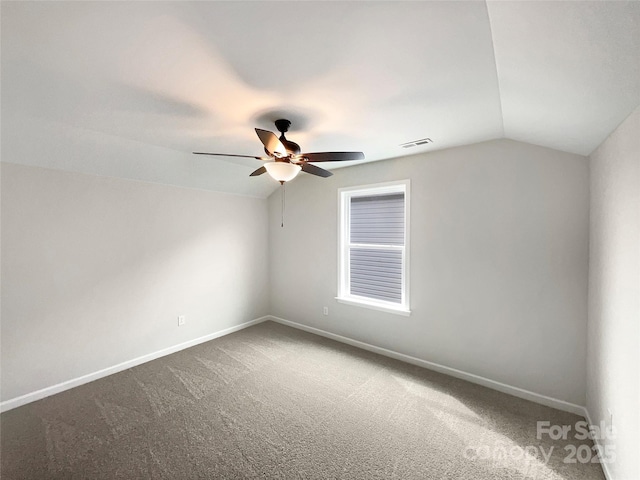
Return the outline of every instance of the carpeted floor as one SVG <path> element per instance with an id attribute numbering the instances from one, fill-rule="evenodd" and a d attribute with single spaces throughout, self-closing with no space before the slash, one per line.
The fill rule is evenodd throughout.
<path id="1" fill-rule="evenodd" d="M 589 441 L 551 441 L 548 436 L 536 439 L 536 421 L 573 426 L 581 418 L 271 322 L 266 322 L 16 409 L 1 415 L 1 479 L 244 479 L 257 478 L 310 479 L 553 479 L 574 480 L 605 479 L 597 463 L 564 463 L 574 448 Z"/>

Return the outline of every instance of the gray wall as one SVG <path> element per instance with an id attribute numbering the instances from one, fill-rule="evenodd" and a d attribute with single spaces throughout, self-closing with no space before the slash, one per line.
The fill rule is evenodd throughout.
<path id="1" fill-rule="evenodd" d="M 588 250 L 589 167 L 587 158 L 508 140 L 502 140 L 337 170 L 332 178 L 321 179 L 304 175 L 287 185 L 285 227 L 280 227 L 281 192 L 270 196 L 270 256 L 271 314 L 290 320 L 576 404 L 585 405 Z M 411 317 L 403 317 L 336 302 L 337 268 L 337 188 L 410 178 L 411 182 Z M 329 306 L 329 316 L 322 316 L 322 306 Z"/>
<path id="2" fill-rule="evenodd" d="M 617 434 L 615 440 L 603 442 L 614 446 L 618 460 L 608 466 L 613 478 L 630 480 L 640 478 L 638 433 L 640 429 L 639 411 L 640 405 L 640 204 L 640 107 L 590 156 L 591 174 L 589 305 L 589 322 L 587 407 L 593 422 L 611 424 L 608 409 L 613 413 L 613 423 Z"/>
<path id="3" fill-rule="evenodd" d="M 2 164 L 2 399 L 9 399 L 271 313 L 297 322 L 581 405 L 585 403 L 588 217 L 588 163 L 586 158 L 517 142 L 503 140 L 338 170 L 329 180 L 302 175 L 287 186 L 285 228 L 280 228 L 280 190 L 266 200 L 8 164 Z M 411 178 L 411 317 L 404 317 L 337 303 L 337 188 Z M 187 326 L 177 327 L 176 316 L 187 315 Z M 330 316 L 321 315 L 326 304 Z"/>
<path id="4" fill-rule="evenodd" d="M 2 353 L 2 399 L 6 400 L 105 368 L 260 317 L 268 313 L 267 268 L 267 200 L 189 189 L 2 163 L 1 181 L 2 207 Z M 186 326 L 177 327 L 177 315 L 186 315 Z"/>

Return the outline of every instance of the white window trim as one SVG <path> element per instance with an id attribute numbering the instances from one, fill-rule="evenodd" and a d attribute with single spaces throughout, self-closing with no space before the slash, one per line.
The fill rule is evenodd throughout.
<path id="1" fill-rule="evenodd" d="M 337 302 L 405 316 L 409 316 L 411 312 L 409 308 L 410 304 L 409 294 L 410 290 L 409 282 L 410 278 L 409 270 L 410 258 L 410 179 L 380 183 L 338 189 L 338 217 L 339 221 L 338 236 L 338 293 L 336 297 Z M 347 261 L 349 245 L 347 236 L 349 231 L 350 220 L 348 214 L 349 210 L 347 206 L 353 196 L 358 196 L 376 194 L 386 194 L 389 193 L 404 193 L 405 205 L 405 236 L 403 266 L 402 303 L 387 302 L 349 294 L 349 265 Z M 397 246 L 378 247 L 371 248 L 402 248 Z"/>

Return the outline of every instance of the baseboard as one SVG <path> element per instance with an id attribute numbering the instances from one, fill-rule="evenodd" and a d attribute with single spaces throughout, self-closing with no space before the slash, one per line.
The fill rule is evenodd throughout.
<path id="1" fill-rule="evenodd" d="M 150 353 L 116 365 L 88 374 L 5 401 L 0 403 L 0 412 L 4 412 L 41 399 L 125 370 L 147 362 L 185 349 L 235 332 L 265 321 L 273 317 L 268 316 L 264 316 L 259 318 L 191 340 L 154 352 Z"/>
<path id="2" fill-rule="evenodd" d="M 274 316 L 268 316 L 273 321 L 302 330 L 385 356 L 458 378 L 527 400 L 540 404 L 582 416 L 585 414 L 585 407 L 551 397 L 539 394 L 456 369 L 369 344 L 319 329 Z"/>
<path id="3" fill-rule="evenodd" d="M 608 464 L 604 462 L 600 462 L 603 472 L 605 476 L 606 480 L 612 480 L 614 478 L 608 468 Z M 590 426 L 595 425 L 592 421 L 588 409 L 584 407 L 583 415 Z M 598 447 L 598 451 L 603 451 L 604 446 L 601 442 L 597 435 L 596 435 L 593 441 Z"/>

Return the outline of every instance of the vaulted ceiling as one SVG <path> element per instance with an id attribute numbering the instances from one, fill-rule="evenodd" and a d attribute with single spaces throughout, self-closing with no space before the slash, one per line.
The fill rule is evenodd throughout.
<path id="1" fill-rule="evenodd" d="M 263 153 L 253 127 L 275 130 L 272 121 L 285 116 L 294 122 L 288 136 L 306 151 L 362 150 L 371 161 L 505 137 L 587 156 L 640 102 L 640 2 L 576 2 L 508 1 L 483 2 L 58 2 L 2 2 L 2 161 L 266 197 L 277 185 L 267 176 L 248 178 L 260 161 L 193 156 L 192 150 L 258 155 Z M 428 136 L 433 143 L 406 149 L 398 145 Z"/>

